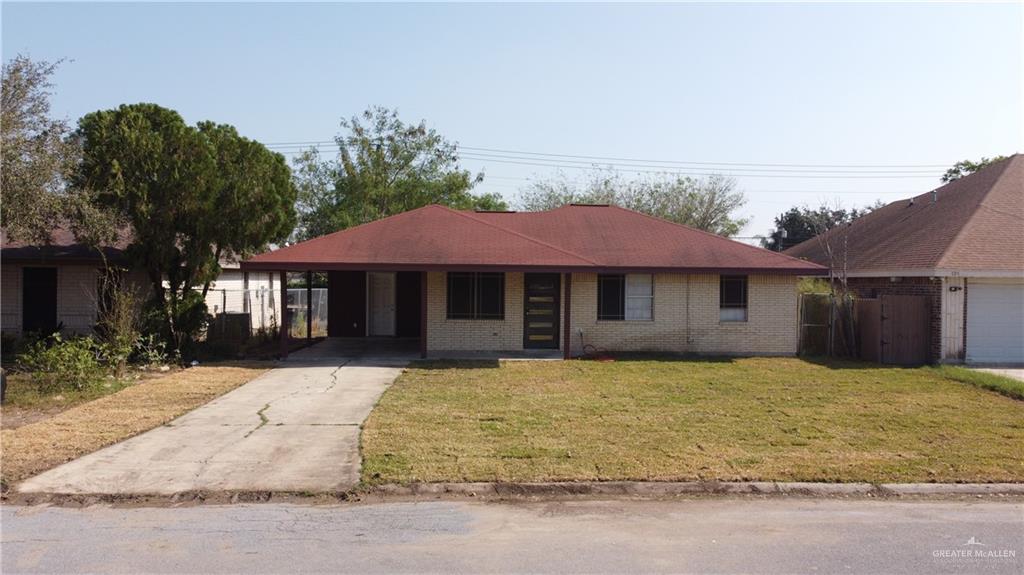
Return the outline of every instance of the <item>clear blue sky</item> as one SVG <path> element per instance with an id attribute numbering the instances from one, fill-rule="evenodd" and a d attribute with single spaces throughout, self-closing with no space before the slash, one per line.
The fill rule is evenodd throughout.
<path id="1" fill-rule="evenodd" d="M 55 77 L 54 113 L 74 120 L 87 112 L 143 100 L 176 109 L 190 122 L 208 119 L 233 124 L 245 135 L 267 143 L 331 139 L 338 131 L 338 120 L 376 104 L 397 108 L 408 121 L 425 120 L 447 137 L 465 146 L 547 153 L 684 162 L 892 166 L 913 177 L 851 178 L 834 173 L 744 172 L 718 167 L 737 177 L 749 200 L 742 213 L 753 218 L 742 235 L 767 233 L 775 214 L 793 205 L 840 201 L 848 208 L 934 189 L 942 169 L 903 166 L 948 165 L 960 159 L 1014 153 L 1022 149 L 1022 29 L 1024 21 L 1021 4 L 979 5 L 794 4 L 772 5 L 428 5 L 114 4 L 2 4 L 2 47 L 5 60 L 19 52 L 37 59 L 69 58 Z M 487 176 L 478 190 L 499 192 L 511 199 L 530 178 L 551 175 L 555 167 L 508 163 L 478 156 L 462 164 Z M 571 179 L 586 172 L 563 168 Z M 541 164 L 565 162 L 551 156 Z"/>

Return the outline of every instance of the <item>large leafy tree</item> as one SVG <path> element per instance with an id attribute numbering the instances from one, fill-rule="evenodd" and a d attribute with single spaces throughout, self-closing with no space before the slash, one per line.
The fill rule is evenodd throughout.
<path id="1" fill-rule="evenodd" d="M 195 286 L 207 286 L 220 272 L 219 260 L 224 257 L 243 256 L 285 239 L 293 228 L 296 193 L 283 157 L 250 140 L 240 137 L 232 127 L 205 122 L 196 127 L 187 125 L 176 111 L 145 103 L 91 113 L 80 120 L 77 134 L 83 144 L 83 158 L 74 183 L 79 187 L 95 190 L 95 203 L 120 215 L 131 225 L 134 235 L 127 252 L 148 275 L 153 291 L 153 309 L 171 343 L 179 350 L 202 326 L 205 308 Z"/>
<path id="2" fill-rule="evenodd" d="M 965 160 L 956 163 L 943 174 L 941 182 L 948 183 L 980 170 L 991 164 L 1006 159 L 1006 156 L 1000 156 L 990 158 L 984 157 L 977 161 Z"/>
<path id="3" fill-rule="evenodd" d="M 407 124 L 400 119 L 397 111 L 374 106 L 361 114 L 341 122 L 344 132 L 335 138 L 340 151 L 336 159 L 323 160 L 318 152 L 311 149 L 296 159 L 296 183 L 300 193 L 298 239 L 307 239 L 433 203 L 460 209 L 504 209 L 505 205 L 498 195 L 473 195 L 470 190 L 482 180 L 482 175 L 473 175 L 459 166 L 457 147 L 424 123 Z"/>
<path id="4" fill-rule="evenodd" d="M 806 207 L 794 207 L 779 215 L 775 219 L 775 229 L 766 237 L 761 240 L 762 246 L 773 251 L 782 251 L 812 238 L 821 233 L 839 225 L 846 224 L 884 205 L 879 199 L 875 204 L 861 209 L 853 208 L 848 210 L 843 207 L 823 205 L 813 209 Z"/>
<path id="5" fill-rule="evenodd" d="M 0 158 L 0 188 L 2 192 L 2 223 L 7 233 L 14 239 L 43 244 L 50 242 L 53 230 L 59 227 L 70 227 L 88 243 L 97 244 L 110 239 L 114 230 L 114 222 L 92 206 L 87 189 L 72 189 L 67 186 L 68 179 L 77 166 L 81 150 L 66 121 L 50 117 L 51 77 L 61 62 L 35 61 L 20 55 L 3 64 L 0 112 Z"/>
<path id="6" fill-rule="evenodd" d="M 552 178 L 536 181 L 520 192 L 516 208 L 526 211 L 548 210 L 572 203 L 613 204 L 724 236 L 733 236 L 749 221 L 734 213 L 745 204 L 745 196 L 737 188 L 735 179 L 719 176 L 710 176 L 703 178 L 684 177 L 668 174 L 640 179 L 629 180 L 611 168 L 594 172 L 584 183 L 573 182 L 560 173 Z"/>
<path id="7" fill-rule="evenodd" d="M 270 243 L 282 241 L 290 235 L 296 224 L 295 203 L 297 199 L 297 191 L 292 182 L 291 170 L 281 155 L 270 151 L 260 143 L 240 136 L 233 126 L 202 121 L 197 128 L 214 151 L 217 179 L 217 186 L 213 201 L 212 217 L 203 218 L 202 222 L 210 227 L 202 234 L 210 239 L 218 274 L 220 261 L 246 257 Z M 209 287 L 212 277 L 208 274 L 204 279 L 204 296 Z M 226 215 L 230 224 L 226 225 L 222 215 Z"/>

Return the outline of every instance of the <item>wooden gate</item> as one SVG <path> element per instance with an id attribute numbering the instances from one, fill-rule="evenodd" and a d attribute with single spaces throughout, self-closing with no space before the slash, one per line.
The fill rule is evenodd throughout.
<path id="1" fill-rule="evenodd" d="M 919 365 L 928 362 L 930 303 L 928 296 L 883 295 L 880 299 L 880 351 L 881 363 L 899 365 Z"/>
<path id="2" fill-rule="evenodd" d="M 882 321 L 881 302 L 877 299 L 856 299 L 854 305 L 855 322 L 857 333 L 857 350 L 859 359 L 878 363 L 882 363 L 882 337 L 881 332 Z"/>

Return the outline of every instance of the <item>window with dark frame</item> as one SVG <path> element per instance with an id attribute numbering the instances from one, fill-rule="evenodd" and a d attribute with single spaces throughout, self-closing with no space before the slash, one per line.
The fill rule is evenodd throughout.
<path id="1" fill-rule="evenodd" d="M 449 272 L 447 276 L 447 319 L 504 319 L 504 294 L 505 274 L 489 272 Z"/>
<path id="2" fill-rule="evenodd" d="M 748 276 L 720 276 L 720 322 L 744 322 L 748 320 Z"/>
<path id="3" fill-rule="evenodd" d="M 653 276 L 649 274 L 598 275 L 598 320 L 653 320 Z"/>
<path id="4" fill-rule="evenodd" d="M 598 275 L 598 320 L 625 320 L 625 275 Z"/>

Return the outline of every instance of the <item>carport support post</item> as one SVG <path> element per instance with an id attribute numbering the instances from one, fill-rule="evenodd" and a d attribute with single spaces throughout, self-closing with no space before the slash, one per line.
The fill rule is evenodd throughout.
<path id="1" fill-rule="evenodd" d="M 562 298 L 564 310 L 563 314 L 564 318 L 563 355 L 565 360 L 571 359 L 571 314 L 572 272 L 563 274 L 565 278 L 564 285 L 564 298 Z"/>
<path id="2" fill-rule="evenodd" d="M 420 335 L 420 357 L 425 359 L 427 356 L 427 304 L 428 300 L 427 293 L 427 272 L 420 272 L 420 298 L 421 302 Z"/>
<path id="3" fill-rule="evenodd" d="M 306 271 L 306 299 L 307 303 L 306 312 L 306 339 L 311 341 L 312 335 L 312 271 Z"/>
<path id="4" fill-rule="evenodd" d="M 282 360 L 287 358 L 288 354 L 288 337 L 289 327 L 287 301 L 287 272 L 281 270 L 280 275 L 280 355 Z"/>

